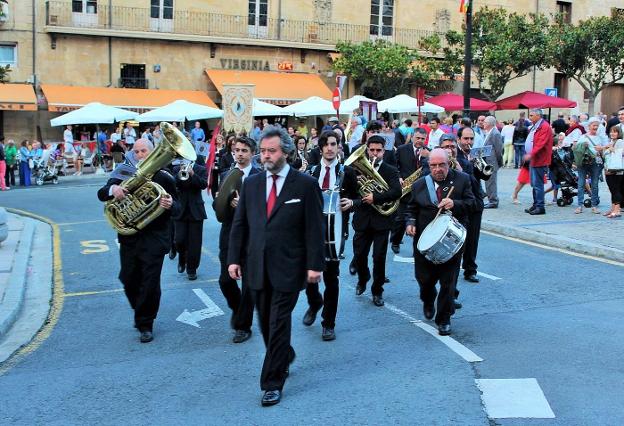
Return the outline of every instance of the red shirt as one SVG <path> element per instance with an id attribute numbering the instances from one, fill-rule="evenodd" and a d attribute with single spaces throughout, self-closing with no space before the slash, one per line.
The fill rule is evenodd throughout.
<path id="1" fill-rule="evenodd" d="M 546 120 L 542 120 L 542 122 L 535 132 L 533 142 L 533 148 L 531 153 L 530 167 L 542 167 L 551 165 L 553 142 L 553 136 L 551 127 Z"/>

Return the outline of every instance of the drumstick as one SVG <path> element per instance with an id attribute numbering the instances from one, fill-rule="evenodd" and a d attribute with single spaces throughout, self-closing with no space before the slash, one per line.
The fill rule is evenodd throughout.
<path id="1" fill-rule="evenodd" d="M 452 186 L 447 194 L 445 198 L 449 198 L 451 195 L 454 189 L 454 186 Z M 434 219 L 434 221 L 436 220 L 441 213 L 443 209 L 444 208 L 440 207 Z"/>

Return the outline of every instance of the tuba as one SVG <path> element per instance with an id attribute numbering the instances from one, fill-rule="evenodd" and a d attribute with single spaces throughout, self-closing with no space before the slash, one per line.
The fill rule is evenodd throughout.
<path id="1" fill-rule="evenodd" d="M 122 200 L 111 200 L 105 203 L 104 212 L 106 218 L 114 229 L 121 235 L 132 235 L 144 228 L 151 222 L 163 213 L 164 209 L 159 204 L 160 198 L 167 193 L 160 185 L 151 180 L 154 174 L 167 165 L 175 158 L 180 157 L 194 162 L 197 157 L 193 146 L 189 141 L 179 130 L 168 123 L 162 121 L 160 125 L 163 137 L 161 142 L 143 161 L 139 162 L 134 176 L 122 182 L 121 187 L 129 191 Z"/>
<path id="2" fill-rule="evenodd" d="M 358 178 L 358 193 L 362 196 L 375 192 L 386 192 L 390 188 L 381 175 L 375 170 L 366 156 L 367 145 L 363 145 L 351 154 L 344 164 L 346 166 L 350 166 L 357 170 L 360 174 Z M 380 205 L 370 205 L 381 214 L 385 216 L 389 216 L 396 211 L 399 205 L 399 199 L 384 203 Z"/>

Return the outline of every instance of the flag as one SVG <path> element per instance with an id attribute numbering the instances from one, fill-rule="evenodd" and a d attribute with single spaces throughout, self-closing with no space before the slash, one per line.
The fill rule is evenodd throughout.
<path id="1" fill-rule="evenodd" d="M 459 12 L 462 13 L 466 13 L 468 8 L 468 5 L 466 0 L 460 0 L 460 5 Z"/>
<path id="2" fill-rule="evenodd" d="M 210 194 L 210 190 L 212 183 L 212 178 L 214 166 L 216 158 L 216 138 L 220 131 L 221 122 L 220 120 L 213 132 L 210 144 L 210 148 L 208 157 L 206 163 L 208 184 L 207 189 L 207 193 Z"/>

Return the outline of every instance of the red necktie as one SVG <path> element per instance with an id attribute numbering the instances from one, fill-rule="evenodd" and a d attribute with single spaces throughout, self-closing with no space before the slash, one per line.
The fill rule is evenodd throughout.
<path id="1" fill-rule="evenodd" d="M 273 182 L 272 186 L 267 202 L 267 217 L 270 217 L 271 213 L 276 202 L 277 196 L 277 188 L 276 183 L 279 176 L 274 174 L 270 176 L 273 178 Z"/>
<path id="2" fill-rule="evenodd" d="M 325 174 L 322 185 L 322 190 L 325 190 L 329 189 L 330 183 L 330 168 L 329 166 L 325 166 Z"/>
<path id="3" fill-rule="evenodd" d="M 439 185 L 436 190 L 437 198 L 439 203 L 442 199 L 443 198 L 442 189 L 441 185 Z"/>

